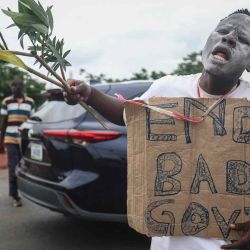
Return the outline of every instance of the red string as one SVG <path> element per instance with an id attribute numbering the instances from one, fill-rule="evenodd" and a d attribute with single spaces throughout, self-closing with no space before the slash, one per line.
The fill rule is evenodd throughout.
<path id="1" fill-rule="evenodd" d="M 194 123 L 199 123 L 203 121 L 205 119 L 202 117 L 189 117 L 185 116 L 182 114 L 178 112 L 167 111 L 169 112 L 169 116 L 173 117 L 180 120 L 187 121 Z M 115 94 L 119 100 L 121 100 L 125 103 L 130 103 L 132 104 L 141 106 L 146 107 L 150 109 L 153 109 L 153 107 L 147 104 L 132 100 L 127 100 L 120 94 Z M 163 108 L 162 110 L 164 110 Z M 160 111 L 160 108 L 159 109 Z"/>
<path id="2" fill-rule="evenodd" d="M 198 117 L 188 117 L 178 112 L 167 111 L 167 115 L 168 115 L 177 119 L 194 123 L 199 123 L 203 121 L 209 114 L 218 104 L 232 93 L 235 89 L 236 88 L 234 88 L 229 91 L 229 92 L 222 96 L 210 106 L 207 110 L 202 116 Z M 156 111 L 157 112 L 163 113 L 166 114 L 166 112 L 165 110 L 161 108 L 157 108 L 154 106 L 153 106 L 143 103 L 133 100 L 127 100 L 120 94 L 115 94 L 116 97 L 121 100 L 125 103 L 126 102 L 136 105 L 142 106 Z M 197 88 L 197 92 L 199 99 L 200 97 L 200 79 L 198 81 Z"/>

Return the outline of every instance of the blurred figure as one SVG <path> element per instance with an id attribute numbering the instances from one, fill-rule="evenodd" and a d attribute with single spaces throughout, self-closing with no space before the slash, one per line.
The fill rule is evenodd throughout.
<path id="1" fill-rule="evenodd" d="M 12 204 L 14 207 L 18 207 L 22 206 L 21 200 L 18 194 L 17 180 L 15 172 L 16 167 L 19 163 L 21 158 L 21 154 L 19 146 L 19 133 L 18 129 L 21 124 L 27 120 L 30 115 L 34 112 L 34 103 L 33 99 L 25 96 L 23 92 L 24 88 L 23 80 L 19 79 L 14 79 L 10 85 L 12 96 L 7 97 L 3 100 L 1 108 L 2 122 L 1 126 L 0 149 L 0 153 L 4 153 L 6 146 L 8 163 L 9 175 L 9 194 L 12 198 Z"/>

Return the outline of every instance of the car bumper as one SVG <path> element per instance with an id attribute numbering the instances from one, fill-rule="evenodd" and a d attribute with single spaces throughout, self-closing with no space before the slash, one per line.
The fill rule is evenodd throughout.
<path id="1" fill-rule="evenodd" d="M 17 171 L 18 187 L 21 194 L 26 198 L 33 202 L 50 209 L 56 211 L 66 214 L 85 219 L 92 220 L 104 221 L 121 222 L 127 222 L 127 216 L 124 214 L 116 214 L 104 213 L 88 211 L 82 209 L 75 204 L 67 194 L 67 190 L 74 188 L 78 184 L 74 182 L 73 186 L 70 185 L 69 178 L 73 178 L 72 175 L 77 174 L 72 171 L 71 175 L 69 175 L 66 179 L 59 183 L 44 180 L 34 176 L 28 174 L 23 172 L 21 168 L 18 168 Z M 89 175 L 86 181 L 90 181 Z M 80 185 L 81 183 L 77 183 Z"/>

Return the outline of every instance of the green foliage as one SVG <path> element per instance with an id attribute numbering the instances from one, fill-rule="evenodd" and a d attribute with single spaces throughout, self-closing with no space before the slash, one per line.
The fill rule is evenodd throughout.
<path id="1" fill-rule="evenodd" d="M 162 77 L 166 75 L 167 74 L 162 71 L 156 72 L 158 71 L 151 71 L 150 73 L 144 68 L 142 68 L 140 72 L 131 74 L 134 75 L 128 80 L 155 80 Z"/>
<path id="2" fill-rule="evenodd" d="M 10 9 L 6 10 L 2 10 L 5 15 L 10 16 L 14 23 L 10 26 L 17 26 L 20 30 L 18 35 L 18 39 L 20 39 L 21 46 L 23 47 L 23 39 L 26 34 L 29 38 L 34 45 L 38 39 L 42 40 L 45 43 L 48 37 L 52 32 L 53 26 L 53 17 L 51 21 L 51 7 L 48 7 L 46 12 L 39 2 L 39 5 L 33 0 L 18 0 L 18 12 L 11 11 Z"/>
<path id="3" fill-rule="evenodd" d="M 64 51 L 64 39 L 59 40 L 55 36 L 52 40 L 52 33 L 54 25 L 53 17 L 51 9 L 53 8 L 50 6 L 45 10 L 39 1 L 37 2 L 34 0 L 18 0 L 18 12 L 11 11 L 10 9 L 1 11 L 8 16 L 13 20 L 14 24 L 10 25 L 9 27 L 17 26 L 19 30 L 18 38 L 23 49 L 24 47 L 23 41 L 25 36 L 28 36 L 32 44 L 33 45 L 28 47 L 28 50 L 32 51 L 36 51 L 39 56 L 45 60 L 51 67 L 55 72 L 59 67 L 62 70 L 66 71 L 66 67 L 71 65 L 66 59 L 71 50 Z"/>
<path id="4" fill-rule="evenodd" d="M 56 37 L 53 37 L 55 38 L 51 41 L 50 39 L 47 44 L 47 45 L 49 49 L 45 50 L 45 51 L 43 55 L 44 59 L 47 63 L 53 62 L 52 68 L 55 72 L 61 65 L 65 72 L 66 70 L 66 66 L 71 66 L 71 65 L 66 59 L 65 61 L 66 56 L 70 53 L 70 50 L 63 52 L 64 40 L 63 38 L 60 42 L 60 40 L 56 40 Z"/>
<path id="5" fill-rule="evenodd" d="M 45 90 L 45 83 L 41 83 L 31 78 L 30 75 L 25 72 L 19 70 L 17 67 L 13 67 L 4 62 L 0 62 L 0 77 L 1 75 L 0 82 L 0 103 L 4 97 L 11 95 L 10 87 L 9 86 L 12 81 L 16 78 L 20 78 L 24 80 L 25 88 L 25 94 L 30 97 L 32 97 L 35 101 L 35 103 L 36 107 L 40 106 L 45 100 L 45 99 L 41 94 L 41 92 Z"/>
<path id="6" fill-rule="evenodd" d="M 85 78 L 91 81 L 103 82 L 114 83 L 133 80 L 153 80 L 157 79 L 166 75 L 165 73 L 161 71 L 157 72 L 158 71 L 153 71 L 149 73 L 145 68 L 142 68 L 141 71 L 134 73 L 133 73 L 131 77 L 119 79 L 108 78 L 103 74 L 95 75 L 87 72 L 83 69 L 80 69 L 80 74 L 85 74 Z"/>
<path id="7" fill-rule="evenodd" d="M 38 82 L 30 77 L 31 76 L 27 74 L 24 76 L 25 86 L 25 91 L 26 95 L 34 99 L 36 108 L 40 106 L 46 99 L 41 93 L 45 90 L 45 83 L 42 83 Z"/>
<path id="8" fill-rule="evenodd" d="M 188 56 L 183 58 L 183 62 L 179 64 L 178 64 L 177 68 L 170 74 L 181 75 L 186 75 L 198 73 L 202 72 L 203 68 L 203 66 L 201 60 L 201 52 L 197 53 L 198 52 L 193 52 L 193 53 L 186 55 Z"/>
<path id="9" fill-rule="evenodd" d="M 14 54 L 8 51 L 4 50 L 0 50 L 0 61 L 4 61 L 12 64 L 16 66 L 20 67 L 24 69 L 27 69 L 27 67 L 21 59 Z"/>

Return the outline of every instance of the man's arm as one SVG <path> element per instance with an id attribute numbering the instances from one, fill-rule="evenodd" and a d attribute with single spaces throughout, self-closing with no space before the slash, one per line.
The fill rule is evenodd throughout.
<path id="1" fill-rule="evenodd" d="M 3 115 L 5 116 L 2 116 L 1 128 L 0 143 L 0 153 L 4 153 L 4 136 L 6 131 L 7 125 L 7 115 Z"/>
<path id="2" fill-rule="evenodd" d="M 118 125 L 125 125 L 123 119 L 123 117 L 124 103 L 120 100 L 114 97 L 105 94 L 94 88 L 92 88 L 92 93 L 87 103 L 95 109 L 107 119 L 112 122 Z"/>
<path id="3" fill-rule="evenodd" d="M 65 96 L 68 103 L 71 104 L 75 104 L 80 100 L 84 101 L 89 105 L 91 106 L 107 119 L 112 122 L 118 125 L 125 125 L 123 119 L 123 115 L 124 103 L 120 100 L 114 97 L 107 95 L 93 87 L 84 83 L 84 82 L 79 81 L 75 80 L 68 80 L 68 83 L 70 87 L 70 92 L 68 93 L 64 92 L 64 96 Z"/>
<path id="4" fill-rule="evenodd" d="M 250 245 L 250 221 L 248 221 L 244 223 L 240 223 L 228 225 L 231 230 L 235 230 L 241 232 L 241 236 L 240 240 L 234 242 L 234 243 L 226 245 L 221 246 L 222 249 L 244 249 Z"/>

